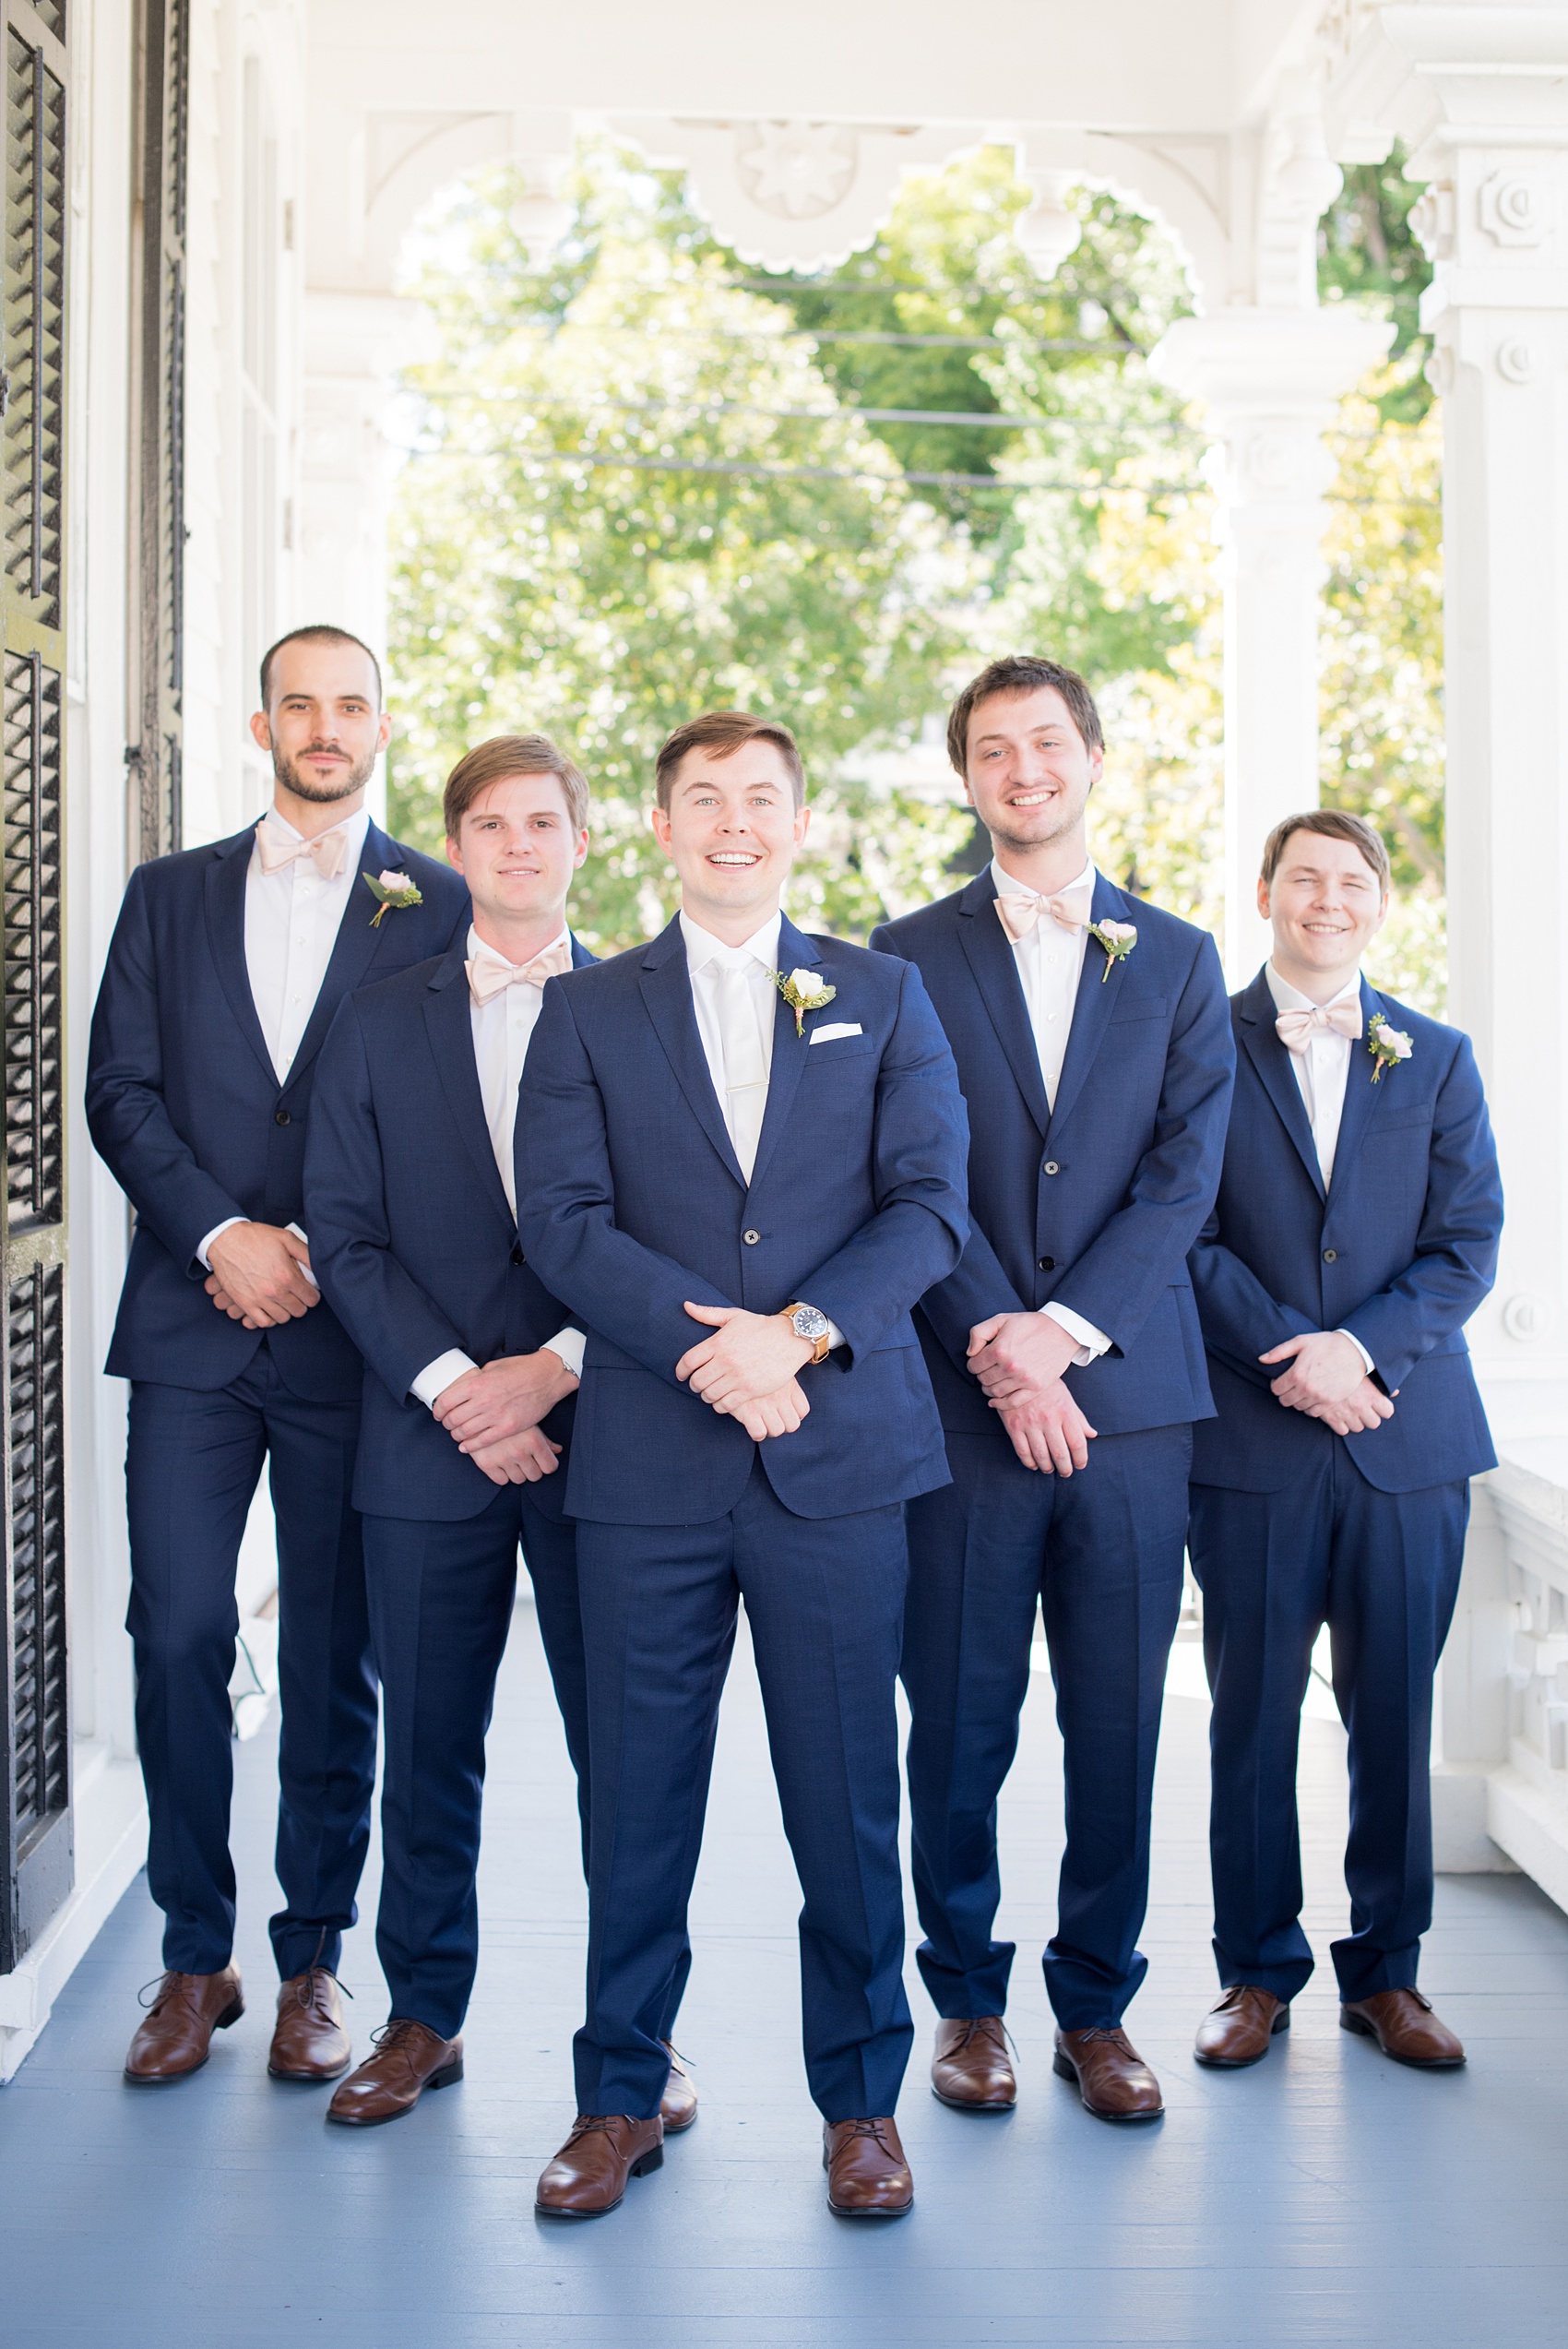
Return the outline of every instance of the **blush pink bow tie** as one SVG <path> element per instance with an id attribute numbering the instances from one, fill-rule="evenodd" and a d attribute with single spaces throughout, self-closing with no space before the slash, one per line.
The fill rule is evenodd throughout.
<path id="1" fill-rule="evenodd" d="M 1360 1000 L 1347 1000 L 1305 1010 L 1291 1009 L 1279 1012 L 1276 1020 L 1277 1031 L 1289 1051 L 1298 1055 L 1305 1054 L 1313 1032 L 1333 1031 L 1355 1041 L 1362 1034 L 1362 1014 Z"/>
<path id="2" fill-rule="evenodd" d="M 492 961 L 470 959 L 464 963 L 473 1003 L 482 1007 L 514 984 L 524 984 L 542 989 L 548 979 L 567 972 L 572 967 L 572 948 L 569 940 L 563 937 L 523 966 L 502 966 Z"/>
<path id="3" fill-rule="evenodd" d="M 301 858 L 310 859 L 324 880 L 334 878 L 343 870 L 348 846 L 346 832 L 340 826 L 312 840 L 287 841 L 264 823 L 257 828 L 256 839 L 263 873 L 268 876 Z"/>
<path id="4" fill-rule="evenodd" d="M 1087 926 L 1092 911 L 1093 877 L 1053 895 L 999 893 L 995 900 L 996 911 L 1005 931 L 1016 942 L 1033 930 L 1043 914 L 1048 914 L 1065 930 L 1079 930 Z"/>

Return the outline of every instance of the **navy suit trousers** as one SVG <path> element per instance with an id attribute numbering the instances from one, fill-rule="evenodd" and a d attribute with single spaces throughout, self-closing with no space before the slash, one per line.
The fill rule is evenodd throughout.
<path id="1" fill-rule="evenodd" d="M 732 1512 L 704 1523 L 644 1528 L 579 1520 L 577 1536 L 593 1770 L 587 2019 L 574 2044 L 578 2109 L 649 2117 L 658 2111 L 669 2068 L 665 2048 L 690 1963 L 686 1910 L 700 1849 L 718 1714 L 742 1597 L 752 1634 L 783 1820 L 804 1896 L 800 1928 L 804 2053 L 811 2093 L 827 2122 L 894 2113 L 913 2033 L 902 1983 L 903 1907 L 897 1838 L 899 1797 L 895 1688 L 907 1576 L 902 1513 L 897 1505 L 841 1517 L 802 1520 L 780 1504 L 757 1465 Z"/>
<path id="2" fill-rule="evenodd" d="M 1345 1872 L 1351 1905 L 1351 1935 L 1331 1945 L 1342 2000 L 1416 1985 L 1420 1938 L 1431 1925 L 1432 1885 L 1430 1770 L 1432 1678 L 1455 1604 L 1468 1509 L 1467 1481 L 1388 1495 L 1367 1484 L 1338 1440 L 1320 1464 L 1281 1491 L 1256 1494 L 1194 1485 L 1189 1540 L 1194 1570 L 1204 1592 L 1206 1664 L 1213 1694 L 1211 1851 L 1216 1920 L 1214 1946 L 1222 1985 L 1253 1984 L 1289 2002 L 1305 1985 L 1314 1962 L 1300 1921 L 1302 1891 L 1296 1788 L 1300 1717 L 1313 1641 L 1326 1621 L 1332 1638 L 1334 1694 L 1348 1734 L 1350 1818 Z"/>
<path id="3" fill-rule="evenodd" d="M 360 1521 L 350 1502 L 359 1417 L 358 1404 L 304 1401 L 283 1385 L 265 1340 L 241 1377 L 212 1392 L 137 1380 L 131 1385 L 126 1466 L 132 1585 L 127 1620 L 137 1667 L 136 1721 L 149 1810 L 148 1887 L 165 1915 L 163 1963 L 175 1970 L 212 1973 L 231 1961 L 236 1882 L 228 1844 L 232 1767 L 229 1684 L 235 1662 L 237 1557 L 250 1503 L 267 1460 L 277 1524 L 281 1725 L 277 1873 L 287 1905 L 269 1921 L 273 1948 L 284 1980 L 318 1961 L 336 1970 L 367 1850 L 375 1760 L 376 1692 L 371 1665 Z"/>
<path id="4" fill-rule="evenodd" d="M 383 1879 L 375 1938 L 394 2017 L 413 2019 L 449 2040 L 461 2029 L 475 1978 L 479 1946 L 477 1888 L 486 1736 L 515 1601 L 519 1541 L 532 1581 L 540 1628 L 577 1781 L 587 1864 L 588 1786 L 587 1702 L 573 1528 L 544 1516 L 527 1485 L 506 1486 L 475 1518 L 437 1521 L 365 1515 L 363 1524 L 374 1652 L 382 1680 L 386 1750 L 382 1804 Z"/>
<path id="5" fill-rule="evenodd" d="M 1000 1893 L 996 1798 L 1016 1754 L 1020 1711 L 1028 1692 L 1036 1608 L 1041 1606 L 1064 1750 L 1066 1842 L 1060 1878 L 1058 1929 L 1043 1955 L 1046 1985 L 1059 2023 L 1069 2031 L 1117 2024 L 1147 1970 L 1135 1945 L 1146 1907 L 1152 1788 L 1167 1662 L 1180 1610 L 1192 1430 L 1186 1425 L 1095 1438 L 1087 1469 L 1065 1478 L 1026 1469 L 997 1437 L 948 1432 L 952 1485 L 908 1504 L 910 1573 L 902 1672 L 912 1712 L 908 1760 L 916 1903 L 925 1936 L 917 1959 L 938 2013 L 950 2020 L 1003 2013 L 1015 1945 L 991 1938 Z"/>

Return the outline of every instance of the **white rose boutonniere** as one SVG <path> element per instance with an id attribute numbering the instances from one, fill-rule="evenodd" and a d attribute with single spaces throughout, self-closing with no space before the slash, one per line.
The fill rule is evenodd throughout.
<path id="1" fill-rule="evenodd" d="M 811 968 L 799 967 L 787 975 L 778 972 L 769 972 L 769 977 L 787 1004 L 795 1013 L 798 1037 L 803 1034 L 803 1018 L 807 1012 L 821 1008 L 835 998 L 837 991 Z"/>
<path id="2" fill-rule="evenodd" d="M 378 902 L 378 909 L 370 924 L 374 928 L 378 926 L 386 911 L 406 909 L 422 903 L 422 896 L 406 871 L 384 871 L 376 877 L 367 871 L 362 876 Z"/>
<path id="3" fill-rule="evenodd" d="M 1107 980 L 1114 964 L 1127 957 L 1135 946 L 1138 935 L 1136 925 L 1108 920 L 1087 925 L 1089 934 L 1101 945 L 1107 958 L 1102 975 L 1102 984 Z"/>
<path id="4" fill-rule="evenodd" d="M 1413 1043 L 1409 1034 L 1391 1028 L 1383 1013 L 1372 1015 L 1368 1026 L 1368 1048 L 1373 1056 L 1375 1064 L 1372 1082 L 1377 1083 L 1384 1070 L 1412 1056 Z"/>

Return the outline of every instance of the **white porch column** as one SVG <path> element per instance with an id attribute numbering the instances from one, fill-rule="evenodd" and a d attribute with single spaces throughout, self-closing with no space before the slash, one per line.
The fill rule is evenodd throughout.
<path id="1" fill-rule="evenodd" d="M 1263 841 L 1281 817 L 1318 803 L 1318 619 L 1325 490 L 1335 469 L 1321 438 L 1336 414 L 1336 402 L 1386 350 L 1393 328 L 1341 309 L 1235 307 L 1177 322 L 1152 354 L 1151 366 L 1163 381 L 1206 405 L 1218 437 L 1205 467 L 1221 500 L 1218 528 L 1224 578 L 1225 805 L 1225 952 L 1232 985 L 1249 977 L 1267 953 L 1268 934 L 1254 907 Z"/>

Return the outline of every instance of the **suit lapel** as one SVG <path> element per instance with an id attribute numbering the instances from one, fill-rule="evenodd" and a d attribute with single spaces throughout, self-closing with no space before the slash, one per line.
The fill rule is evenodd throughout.
<path id="1" fill-rule="evenodd" d="M 1126 957 L 1108 963 L 1103 949 L 1095 939 L 1087 937 L 1065 1054 L 1051 1122 L 1054 1128 L 1063 1127 L 1092 1068 L 1123 983 Z M 1091 910 L 1093 921 L 1125 921 L 1137 907 L 1097 871 Z"/>
<path id="2" fill-rule="evenodd" d="M 794 1013 L 780 995 L 777 998 L 768 1091 L 752 1177 L 753 1188 L 759 1182 L 790 1118 L 803 1069 L 809 1036 L 797 1035 Z M 802 966 L 815 968 L 821 957 L 814 943 L 785 918 L 779 925 L 778 968 L 787 972 Z"/>
<path id="3" fill-rule="evenodd" d="M 1035 1041 L 1011 944 L 995 910 L 995 882 L 989 867 L 962 892 L 957 900 L 958 934 L 981 1000 L 1028 1107 L 1043 1139 L 1051 1119 Z"/>
<path id="4" fill-rule="evenodd" d="M 646 950 L 639 987 L 649 1017 L 671 1067 L 698 1123 L 722 1162 L 743 1191 L 746 1186 L 713 1086 L 695 1019 L 683 936 L 678 915 Z"/>
<path id="5" fill-rule="evenodd" d="M 276 1093 L 279 1082 L 259 1023 L 251 989 L 245 957 L 245 888 L 255 834 L 254 825 L 232 840 L 217 846 L 206 872 L 205 912 L 210 949 L 221 988 L 239 1029 L 260 1064 L 270 1090 Z"/>
<path id="6" fill-rule="evenodd" d="M 1307 1111 L 1295 1075 L 1290 1055 L 1279 1039 L 1276 1026 L 1276 1006 L 1265 977 L 1261 971 L 1240 998 L 1239 1010 L 1242 1043 L 1320 1197 L 1324 1196 L 1324 1187 Z"/>
<path id="7" fill-rule="evenodd" d="M 515 1223 L 495 1159 L 478 1073 L 465 970 L 467 936 L 452 947 L 430 983 L 423 1007 L 427 1033 L 437 1072 L 456 1125 L 486 1194 L 509 1228 Z"/>
<path id="8" fill-rule="evenodd" d="M 1364 1032 L 1361 1041 L 1351 1044 L 1340 1126 L 1336 1145 L 1330 1193 L 1341 1192 L 1352 1178 L 1355 1161 L 1380 1097 L 1388 1090 L 1391 1072 L 1385 1070 L 1379 1082 L 1373 1081 L 1378 1063 L 1365 1043 L 1371 1019 L 1381 1013 L 1387 1017 L 1387 1008 L 1363 977 L 1360 985 Z"/>
<path id="9" fill-rule="evenodd" d="M 364 984 L 381 945 L 386 923 L 395 923 L 400 915 L 394 908 L 380 927 L 374 926 L 377 905 L 362 876 L 365 869 L 374 873 L 399 868 L 402 852 L 373 821 L 368 828 L 360 856 L 361 871 L 353 877 L 323 982 L 286 1081 L 291 1086 L 311 1063 L 323 1043 L 337 1009 L 345 996 Z"/>

